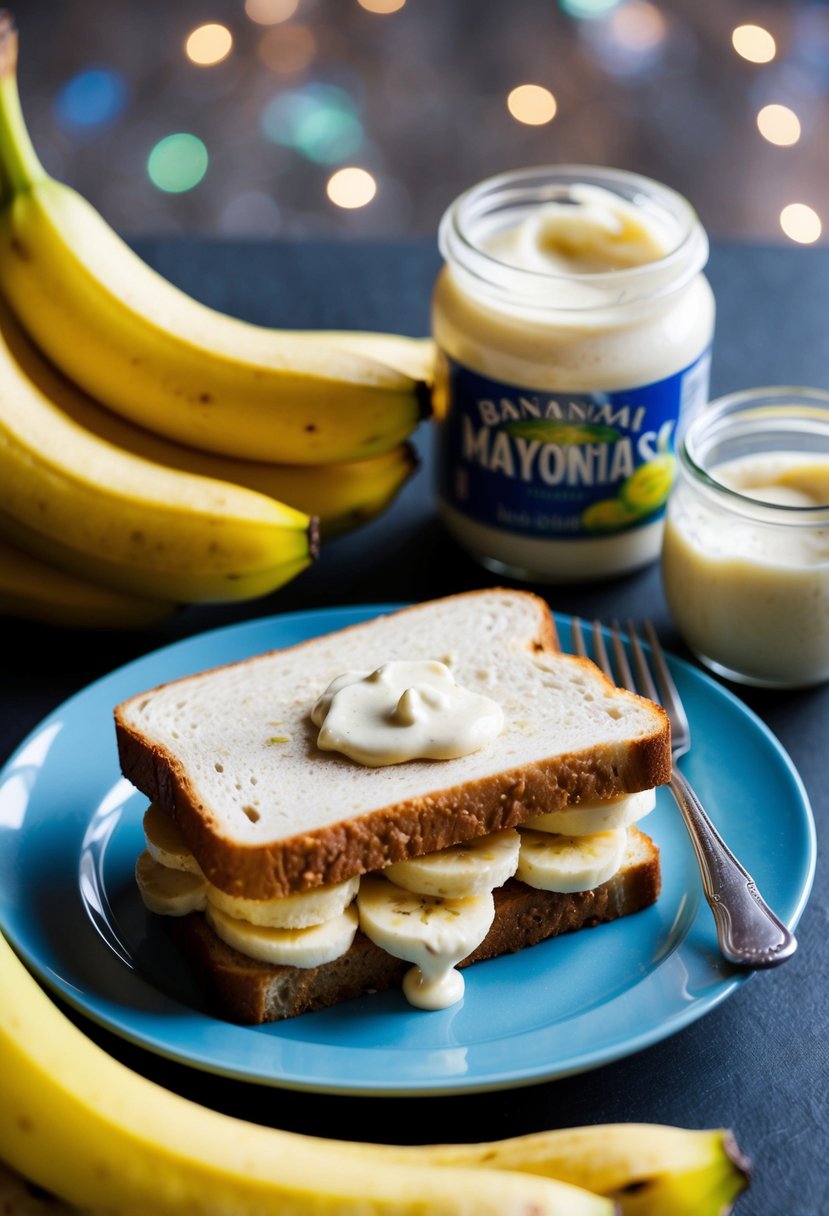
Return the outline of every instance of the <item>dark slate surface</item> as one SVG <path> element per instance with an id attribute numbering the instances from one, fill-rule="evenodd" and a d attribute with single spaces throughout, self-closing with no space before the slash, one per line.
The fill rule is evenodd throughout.
<path id="1" fill-rule="evenodd" d="M 754 1184 L 738 1205 L 739 1216 L 818 1216 L 829 1202 L 829 947 L 829 861 L 822 851 L 811 899 L 799 927 L 800 950 L 782 970 L 759 974 L 715 1010 L 671 1038 L 627 1059 L 574 1078 L 495 1094 L 412 1099 L 353 1099 L 274 1091 L 214 1077 L 163 1061 L 85 1023 L 83 1027 L 113 1053 L 160 1082 L 225 1111 L 307 1133 L 386 1141 L 496 1138 L 549 1127 L 611 1121 L 653 1121 L 689 1126 L 730 1126 L 755 1163 Z M 55 706 L 96 677 L 160 645 L 205 629 L 275 612 L 344 603 L 414 600 L 490 584 L 492 579 L 454 546 L 435 517 L 430 480 L 430 434 L 427 426 L 417 435 L 424 466 L 385 517 L 327 547 L 311 570 L 273 596 L 244 606 L 189 609 L 175 620 L 144 634 L 98 637 L 5 621 L 0 682 L 0 761 Z M 431 241 L 388 244 L 252 244 L 175 240 L 136 241 L 146 259 L 181 286 L 213 305 L 255 321 L 290 327 L 380 328 L 418 335 L 428 332 L 429 294 L 439 262 Z M 712 386 L 715 395 L 747 386 L 793 383 L 829 388 L 829 250 L 715 245 L 708 270 L 719 303 Z M 820 845 L 829 817 L 826 771 L 829 687 L 816 690 L 776 694 L 734 689 L 766 720 L 797 764 L 814 807 Z M 689 659 L 667 616 L 656 568 L 599 586 L 541 588 L 556 610 L 608 617 L 652 615 L 671 650 Z"/>

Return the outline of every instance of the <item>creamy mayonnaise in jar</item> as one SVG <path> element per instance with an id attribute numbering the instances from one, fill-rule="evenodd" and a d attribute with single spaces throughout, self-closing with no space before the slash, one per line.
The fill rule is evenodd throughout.
<path id="1" fill-rule="evenodd" d="M 810 389 L 777 387 L 744 391 L 715 401 L 690 424 L 678 447 L 678 476 L 668 504 L 661 569 L 666 600 L 677 628 L 695 655 L 716 673 L 737 682 L 770 687 L 800 687 L 829 680 L 829 393 Z"/>
<path id="2" fill-rule="evenodd" d="M 668 187 L 634 174 L 601 168 L 564 165 L 505 174 L 475 186 L 453 202 L 440 223 L 439 242 L 444 262 L 433 292 L 432 329 L 439 352 L 436 390 L 438 503 L 444 523 L 457 541 L 488 569 L 522 579 L 551 583 L 598 579 L 643 567 L 659 557 L 666 501 L 673 477 L 675 431 L 707 399 L 715 310 L 713 294 L 703 272 L 708 256 L 707 236 L 688 202 Z"/>

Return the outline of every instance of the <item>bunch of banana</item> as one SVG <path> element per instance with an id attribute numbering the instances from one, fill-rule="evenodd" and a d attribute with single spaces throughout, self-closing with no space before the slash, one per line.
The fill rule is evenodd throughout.
<path id="1" fill-rule="evenodd" d="M 650 1125 L 610 1125 L 554 1131 L 488 1143 L 399 1147 L 316 1138 L 257 1125 L 202 1107 L 132 1072 L 94 1043 L 57 1008 L 0 935 L 0 1072 L 4 1095 L 0 1108 L 0 1158 L 25 1178 L 89 1214 L 104 1210 L 111 1216 L 173 1216 L 192 1211 L 209 1216 L 425 1216 L 614 1216 L 723 1216 L 748 1184 L 748 1167 L 726 1131 L 698 1131 Z"/>
<path id="2" fill-rule="evenodd" d="M 250 599 L 270 593 L 299 574 L 317 556 L 317 546 L 385 511 L 418 465 L 409 437 L 429 409 L 433 343 L 392 334 L 277 330 L 251 325 L 201 305 L 145 265 L 81 196 L 48 176 L 38 161 L 23 119 L 16 83 L 17 41 L 11 16 L 0 15 L 0 424 L 0 536 L 0 611 L 67 625 L 140 627 L 164 618 L 177 604 Z"/>
<path id="3" fill-rule="evenodd" d="M 0 28 L 0 166 L 8 198 L 0 216 L 0 279 L 11 306 L 32 338 L 61 370 L 103 404 L 142 426 L 188 445 L 245 459 L 307 464 L 362 460 L 389 450 L 409 436 L 430 408 L 427 386 L 403 368 L 429 368 L 430 344 L 394 336 L 295 332 L 252 325 L 212 309 L 185 294 L 143 262 L 84 198 L 48 175 L 39 161 L 24 124 L 16 83 L 16 36 L 8 15 Z"/>

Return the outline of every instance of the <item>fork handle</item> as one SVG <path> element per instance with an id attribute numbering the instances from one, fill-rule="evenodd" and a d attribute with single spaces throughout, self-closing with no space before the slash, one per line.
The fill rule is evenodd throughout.
<path id="1" fill-rule="evenodd" d="M 798 946 L 795 937 L 764 902 L 752 878 L 736 859 L 715 828 L 687 779 L 674 765 L 670 786 L 689 832 L 700 869 L 705 895 L 715 919 L 719 944 L 723 956 L 734 965 L 756 969 L 776 966 L 791 956 Z"/>

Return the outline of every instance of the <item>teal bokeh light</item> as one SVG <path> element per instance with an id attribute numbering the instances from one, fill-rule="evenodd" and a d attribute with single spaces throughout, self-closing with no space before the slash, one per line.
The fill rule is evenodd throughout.
<path id="1" fill-rule="evenodd" d="M 581 19 L 598 19 L 608 15 L 614 9 L 620 6 L 621 0 L 559 0 L 559 6 L 563 12 L 570 16 Z"/>
<path id="2" fill-rule="evenodd" d="M 279 145 L 293 148 L 312 161 L 323 164 L 336 164 L 348 159 L 361 147 L 364 136 L 363 127 L 353 99 L 342 89 L 335 85 L 313 84 L 300 89 L 287 90 L 272 98 L 263 111 L 261 119 L 261 129 L 266 138 Z"/>
<path id="3" fill-rule="evenodd" d="M 160 190 L 170 193 L 180 193 L 190 190 L 200 183 L 207 171 L 209 158 L 206 146 L 201 139 L 191 133 L 174 133 L 160 140 L 149 153 L 147 171 L 151 181 Z"/>

